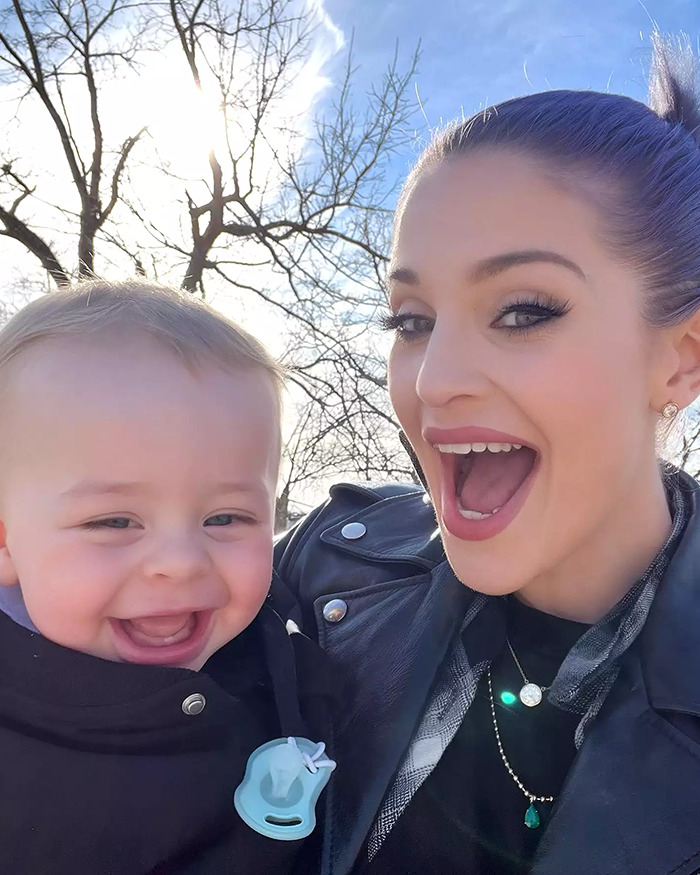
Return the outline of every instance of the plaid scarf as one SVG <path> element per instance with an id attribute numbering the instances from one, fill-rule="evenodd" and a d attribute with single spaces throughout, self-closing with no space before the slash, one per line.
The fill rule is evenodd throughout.
<path id="1" fill-rule="evenodd" d="M 671 560 L 689 517 L 685 491 L 677 476 L 670 475 L 665 478 L 672 524 L 668 539 L 642 576 L 609 613 L 584 633 L 564 659 L 548 693 L 548 701 L 557 707 L 582 716 L 574 734 L 577 750 L 582 745 L 586 732 L 599 712 L 619 673 L 619 660 L 640 634 L 648 615 L 659 584 Z M 370 862 L 417 790 L 433 770 L 455 734 L 474 699 L 479 682 L 491 662 L 483 658 L 471 664 L 461 634 L 455 639 L 443 665 L 421 721 L 380 810 L 367 844 L 367 852 Z M 461 628 L 462 634 L 489 607 L 504 610 L 503 598 L 478 594 L 470 606 Z"/>

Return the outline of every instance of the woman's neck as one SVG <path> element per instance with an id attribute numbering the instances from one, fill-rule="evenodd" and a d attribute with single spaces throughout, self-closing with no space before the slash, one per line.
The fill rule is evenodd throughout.
<path id="1" fill-rule="evenodd" d="M 562 563 L 534 579 L 514 595 L 525 604 L 555 616 L 590 624 L 597 622 L 615 605 L 644 573 L 667 539 L 671 528 L 671 518 L 662 481 L 656 470 L 653 478 L 646 482 L 638 481 L 631 492 L 614 506 L 602 525 L 576 553 L 572 554 Z"/>

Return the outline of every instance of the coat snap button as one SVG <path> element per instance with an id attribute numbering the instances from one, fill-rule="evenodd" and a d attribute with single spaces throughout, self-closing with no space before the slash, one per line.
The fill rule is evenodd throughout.
<path id="1" fill-rule="evenodd" d="M 323 616 L 327 623 L 338 623 L 346 616 L 348 608 L 347 603 L 341 599 L 333 599 L 326 604 L 323 609 Z"/>
<path id="2" fill-rule="evenodd" d="M 365 524 L 358 522 L 352 522 L 343 526 L 341 530 L 341 536 L 348 540 L 353 540 L 361 538 L 366 534 L 367 530 Z"/>
<path id="3" fill-rule="evenodd" d="M 182 703 L 182 711 L 189 716 L 195 716 L 200 714 L 204 710 L 206 703 L 205 696 L 200 693 L 194 693 L 187 696 Z"/>

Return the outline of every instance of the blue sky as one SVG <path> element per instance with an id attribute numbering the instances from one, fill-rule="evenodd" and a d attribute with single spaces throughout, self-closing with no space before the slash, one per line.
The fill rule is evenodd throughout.
<path id="1" fill-rule="evenodd" d="M 379 76 L 397 38 L 405 57 L 420 38 L 422 51 L 416 84 L 430 127 L 508 98 L 550 88 L 569 88 L 619 92 L 643 100 L 650 51 L 649 36 L 655 20 L 661 32 L 686 32 L 696 45 L 700 34 L 700 0 L 503 0 L 346 0 L 325 0 L 324 7 L 348 39 L 353 31 L 359 85 Z M 427 132 L 428 124 L 417 114 L 415 121 L 420 136 Z M 402 163 L 410 163 L 411 155 L 405 155 Z"/>

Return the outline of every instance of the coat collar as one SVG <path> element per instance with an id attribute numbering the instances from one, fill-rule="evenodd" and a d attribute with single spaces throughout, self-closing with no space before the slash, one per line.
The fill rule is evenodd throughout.
<path id="1" fill-rule="evenodd" d="M 653 708 L 679 711 L 700 716 L 700 672 L 688 671 L 688 666 L 694 665 L 700 652 L 700 618 L 697 623 L 688 622 L 688 618 L 697 615 L 700 602 L 700 488 L 696 480 L 682 472 L 678 472 L 680 487 L 686 491 L 690 517 L 684 533 L 661 583 L 639 641 L 642 663 L 650 703 Z M 426 499 L 416 508 L 416 491 L 398 493 L 375 503 L 325 530 L 321 535 L 322 541 L 345 553 L 373 561 L 407 563 L 419 569 L 431 570 L 446 560 L 436 527 L 432 505 Z M 349 522 L 362 522 L 367 534 L 356 540 L 344 538 L 343 530 Z"/>
<path id="2" fill-rule="evenodd" d="M 700 730 L 694 729 L 690 738 L 673 723 L 674 714 L 700 717 L 700 673 L 694 670 L 700 651 L 700 623 L 694 622 L 700 602 L 700 514 L 697 482 L 681 473 L 681 487 L 687 490 L 690 516 L 684 533 L 660 584 L 639 641 L 622 657 L 620 674 L 572 766 L 538 851 L 531 875 L 637 872 L 656 872 L 660 875 L 692 875 L 700 870 L 700 839 L 697 825 L 700 808 Z"/>
<path id="3" fill-rule="evenodd" d="M 682 538 L 660 585 L 646 624 L 640 638 L 642 665 L 650 703 L 656 709 L 683 712 L 700 716 L 700 672 L 694 669 L 700 653 L 700 616 L 698 612 L 700 604 L 700 509 L 698 505 L 698 484 L 686 475 L 680 475 L 682 488 L 687 489 L 691 515 Z"/>
<path id="4" fill-rule="evenodd" d="M 208 744 L 227 735 L 236 716 L 239 696 L 258 695 L 269 684 L 256 622 L 209 660 L 205 669 L 199 672 L 186 669 L 113 662 L 67 648 L 21 626 L 0 611 L 0 721 L 19 727 L 22 734 L 50 739 L 56 744 L 84 749 L 121 752 L 149 750 L 153 748 L 183 750 Z M 204 696 L 205 708 L 193 718 L 183 707 L 193 695 Z"/>
<path id="5" fill-rule="evenodd" d="M 445 556 L 439 537 L 433 507 L 425 493 L 420 500 L 418 490 L 404 491 L 373 503 L 324 530 L 321 534 L 321 540 L 344 553 L 375 561 L 405 563 L 424 569 L 431 569 L 444 560 Z M 355 538 L 349 538 L 343 533 L 351 523 L 360 523 L 364 529 L 364 534 Z"/>
<path id="6" fill-rule="evenodd" d="M 698 831 L 698 812 L 700 808 L 700 745 L 682 732 L 649 705 L 640 658 L 634 651 L 623 656 L 621 673 L 574 762 L 552 813 L 531 870 L 532 875 L 589 875 L 617 875 L 621 873 L 656 873 L 660 875 L 693 875 L 700 870 L 700 835 Z"/>

